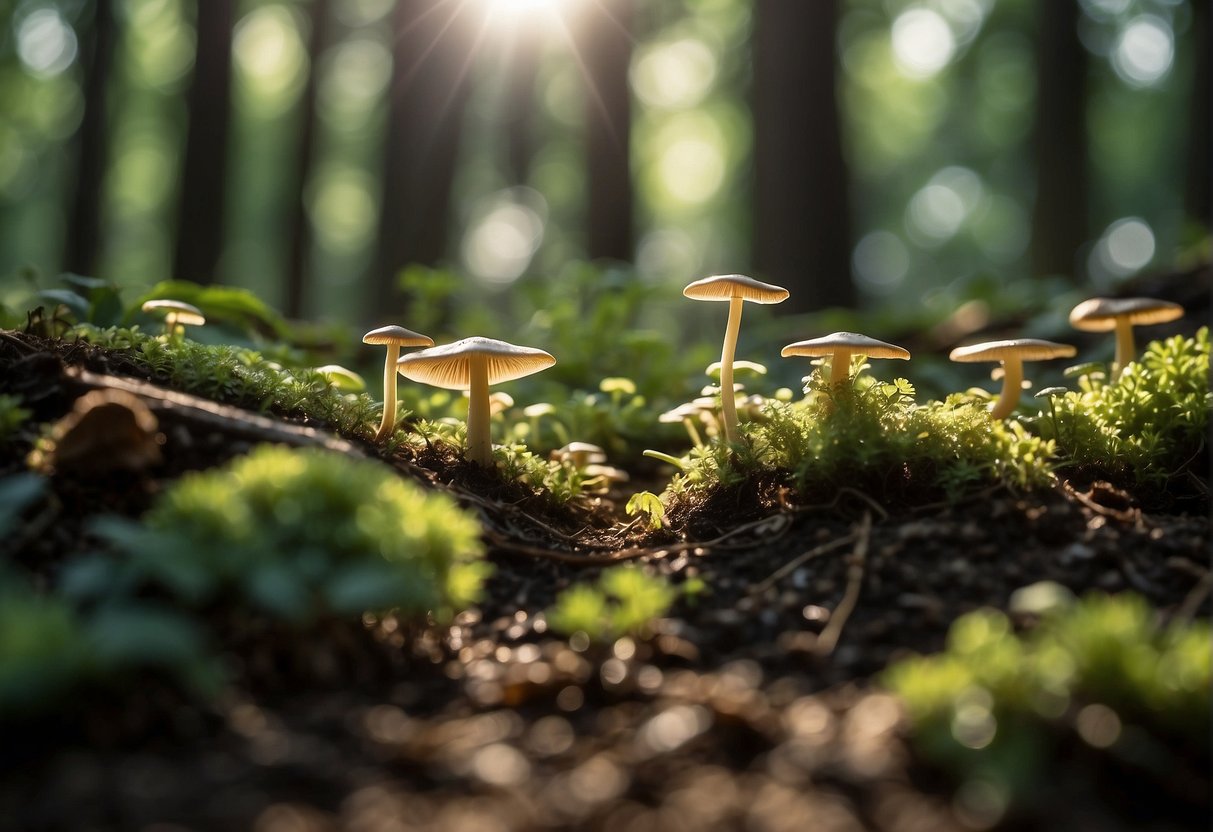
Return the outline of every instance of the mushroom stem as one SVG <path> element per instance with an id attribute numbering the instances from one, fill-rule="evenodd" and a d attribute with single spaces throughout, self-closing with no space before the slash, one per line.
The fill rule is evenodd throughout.
<path id="1" fill-rule="evenodd" d="M 1022 359 L 1016 357 L 1004 359 L 1003 364 L 1003 386 L 999 398 L 992 409 L 990 414 L 992 419 L 1004 419 L 1014 411 L 1019 401 L 1022 389 L 1023 373 L 1023 366 Z"/>
<path id="2" fill-rule="evenodd" d="M 853 351 L 844 349 L 836 349 L 833 354 L 831 360 L 831 375 L 830 380 L 831 388 L 836 388 L 847 383 L 850 378 L 850 368 Z"/>
<path id="3" fill-rule="evenodd" d="M 492 450 L 490 432 L 490 418 L 487 357 L 480 355 L 469 356 L 470 363 L 469 404 L 467 427 L 467 460 L 488 468 L 492 463 Z"/>
<path id="4" fill-rule="evenodd" d="M 723 427 L 726 441 L 732 443 L 739 442 L 738 420 L 733 385 L 733 364 L 744 299 L 738 295 L 734 295 L 729 302 L 729 314 L 721 357 L 720 382 Z"/>
<path id="5" fill-rule="evenodd" d="M 1115 363 L 1113 378 L 1118 377 L 1125 367 L 1135 359 L 1135 342 L 1133 330 L 1133 324 L 1128 315 L 1116 318 L 1116 340 Z"/>
<path id="6" fill-rule="evenodd" d="M 682 421 L 694 446 L 698 448 L 703 446 L 702 438 L 690 417 L 684 417 Z"/>
<path id="7" fill-rule="evenodd" d="M 396 363 L 399 356 L 400 347 L 396 344 L 388 343 L 383 377 L 384 395 L 383 413 L 380 424 L 375 436 L 375 442 L 383 441 L 393 430 L 396 422 L 397 412 L 397 370 Z"/>

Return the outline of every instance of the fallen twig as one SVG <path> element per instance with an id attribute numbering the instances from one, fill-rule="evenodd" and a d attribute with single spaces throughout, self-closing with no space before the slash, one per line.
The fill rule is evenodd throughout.
<path id="1" fill-rule="evenodd" d="M 870 513 L 865 513 L 863 520 L 855 533 L 856 544 L 849 561 L 847 573 L 847 583 L 843 597 L 832 614 L 826 626 L 817 638 L 815 652 L 819 655 L 830 655 L 836 647 L 838 640 L 847 621 L 857 605 L 865 572 L 867 552 L 869 547 L 872 522 Z"/>
<path id="2" fill-rule="evenodd" d="M 856 535 L 852 533 L 820 545 L 803 553 L 777 570 L 750 590 L 750 595 L 755 596 L 760 595 L 805 563 L 815 558 L 833 551 L 855 541 Z"/>

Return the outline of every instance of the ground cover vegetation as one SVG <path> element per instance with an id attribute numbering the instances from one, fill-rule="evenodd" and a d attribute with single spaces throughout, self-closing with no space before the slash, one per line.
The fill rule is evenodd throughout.
<path id="1" fill-rule="evenodd" d="M 465 461 L 468 407 L 460 395 L 397 379 L 401 410 L 383 433 L 380 392 L 344 365 L 377 373 L 370 347 L 326 348 L 327 333 L 297 331 L 247 292 L 166 284 L 130 300 L 106 283 L 74 278 L 32 296 L 30 313 L 7 314 L 0 346 L 0 533 L 0 721 L 21 737 L 128 748 L 161 731 L 178 751 L 247 741 L 254 760 L 278 736 L 320 736 L 333 716 L 286 701 L 268 723 L 271 700 L 299 683 L 344 690 L 363 727 L 338 753 L 292 764 L 371 800 L 336 769 L 388 748 L 405 768 L 439 767 L 408 788 L 471 789 L 511 828 L 526 828 L 562 794 L 565 823 L 604 822 L 616 800 L 662 793 L 663 758 L 690 784 L 704 752 L 731 786 L 709 823 L 739 821 L 756 796 L 824 780 L 828 805 L 875 828 L 1030 828 L 1064 807 L 1063 784 L 1089 769 L 1130 790 L 1082 799 L 1115 815 L 1120 800 L 1171 801 L 1169 828 L 1184 828 L 1208 809 L 1207 793 L 1191 788 L 1209 765 L 1209 682 L 1208 590 L 1208 522 L 1190 511 L 1208 497 L 1209 339 L 1207 327 L 1152 342 L 1131 363 L 1082 363 L 1022 403 L 1015 417 L 991 420 L 992 393 L 978 387 L 924 397 L 906 377 L 885 381 L 863 356 L 763 364 L 722 355 L 723 370 L 645 330 L 627 337 L 654 296 L 647 287 L 599 295 L 588 278 L 537 312 L 518 340 L 550 348 L 557 365 L 489 399 L 493 465 Z M 184 757 L 171 750 L 157 759 L 178 778 L 159 803 L 117 788 L 114 799 L 143 819 L 166 817 L 197 798 Z M 207 325 L 184 328 L 140 310 L 169 290 L 204 314 Z M 911 799 L 889 785 L 893 771 L 909 772 L 916 789 L 909 814 L 877 818 L 858 805 Z M 51 803 L 4 786 L 0 806 L 22 818 L 57 817 Z M 53 754 L 41 757 L 15 745 L 5 761 L 38 760 L 33 772 L 56 784 L 72 775 Z M 728 442 L 720 388 L 736 372 L 737 438 Z M 405 278 L 443 303 L 444 275 L 412 272 Z M 745 784 L 722 773 L 743 759 L 761 771 Z M 479 738 L 439 754 L 445 735 Z"/>

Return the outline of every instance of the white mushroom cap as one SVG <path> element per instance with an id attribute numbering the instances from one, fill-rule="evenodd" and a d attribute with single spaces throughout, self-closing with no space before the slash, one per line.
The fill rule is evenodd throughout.
<path id="1" fill-rule="evenodd" d="M 693 419 L 697 417 L 701 411 L 701 408 L 691 403 L 684 403 L 674 408 L 659 415 L 658 420 L 661 423 L 679 423 L 687 419 Z"/>
<path id="2" fill-rule="evenodd" d="M 1076 350 L 1075 346 L 1037 339 L 1011 339 L 981 343 L 953 349 L 949 355 L 951 361 L 966 363 L 1017 359 L 1028 361 L 1047 360 L 1057 358 L 1075 356 Z"/>
<path id="3" fill-rule="evenodd" d="M 415 352 L 400 359 L 397 363 L 397 371 L 406 378 L 446 389 L 467 390 L 471 383 L 471 359 L 478 356 L 486 359 L 489 385 L 527 376 L 551 366 L 555 363 L 554 357 L 542 350 L 510 344 L 503 341 L 481 337 L 470 337 L 452 343 Z"/>
<path id="4" fill-rule="evenodd" d="M 840 350 L 845 350 L 852 353 L 861 353 L 873 358 L 885 358 L 907 360 L 911 357 L 909 352 L 901 347 L 871 338 L 861 334 L 849 332 L 836 332 L 826 336 L 797 342 L 783 347 L 780 355 L 785 358 L 796 356 L 808 357 L 829 356 Z"/>
<path id="5" fill-rule="evenodd" d="M 1069 321 L 1077 330 L 1099 332 L 1115 330 L 1118 319 L 1127 319 L 1132 324 L 1148 325 L 1168 322 L 1183 316 L 1184 309 L 1179 304 L 1150 298 L 1092 298 L 1077 305 L 1069 314 Z"/>
<path id="6" fill-rule="evenodd" d="M 683 293 L 685 297 L 698 300 L 721 301 L 728 301 L 735 297 L 740 297 L 745 300 L 762 304 L 770 304 L 782 302 L 790 295 L 787 289 L 771 284 L 765 283 L 744 275 L 730 274 L 707 277 L 693 282 L 685 287 Z"/>
<path id="7" fill-rule="evenodd" d="M 429 347 L 434 345 L 433 339 L 425 335 L 394 325 L 389 325 L 367 332 L 363 337 L 363 343 L 374 345 L 390 345 L 394 344 L 401 347 Z"/>
<path id="8" fill-rule="evenodd" d="M 170 299 L 157 299 L 144 302 L 141 306 L 141 312 L 162 312 L 174 317 L 175 323 L 185 325 L 200 326 L 205 324 L 206 320 L 201 310 L 195 306 L 184 302 Z"/>

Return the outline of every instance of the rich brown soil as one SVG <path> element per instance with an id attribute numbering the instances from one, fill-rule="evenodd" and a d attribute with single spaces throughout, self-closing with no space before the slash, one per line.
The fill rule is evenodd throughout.
<path id="1" fill-rule="evenodd" d="M 1006 608 L 1015 589 L 1047 579 L 1079 592 L 1133 590 L 1147 597 L 1165 619 L 1188 601 L 1207 616 L 1208 513 L 1144 513 L 1124 491 L 1100 484 L 1028 494 L 993 491 L 956 503 L 890 511 L 859 491 L 844 490 L 825 505 L 783 505 L 769 482 L 719 495 L 676 516 L 676 530 L 645 539 L 613 522 L 613 503 L 557 510 L 541 497 L 435 452 L 386 460 L 407 475 L 452 492 L 481 513 L 495 568 L 482 604 L 446 627 L 419 628 L 395 621 L 334 623 L 305 644 L 250 617 L 216 609 L 213 617 L 235 682 L 214 705 L 200 705 L 153 678 L 79 702 L 53 721 L 10 726 L 0 733 L 0 829 L 441 830 L 601 829 L 936 830 L 987 828 L 995 821 L 952 794 L 945 779 L 911 753 L 897 701 L 880 690 L 873 677 L 897 655 L 940 650 L 955 617 L 983 606 Z M 57 474 L 49 497 L 27 511 L 18 537 L 0 543 L 0 554 L 41 580 L 51 580 L 65 557 L 89 545 L 84 521 L 103 511 L 138 517 L 165 484 L 186 471 L 211 467 L 269 438 L 302 444 L 340 440 L 284 427 L 281 436 L 233 408 L 203 421 L 183 398 L 171 405 L 147 397 L 166 437 L 161 463 L 138 474 Z M 1207 828 L 1209 758 L 1189 760 L 1158 745 L 1153 769 L 1172 772 L 1161 780 L 1115 754 L 1088 747 L 1059 725 L 1054 769 L 1027 807 L 998 821 L 1001 829 L 1169 830 Z M 647 564 L 677 585 L 698 576 L 708 592 L 682 598 L 649 640 L 623 639 L 605 648 L 549 635 L 542 612 L 562 589 L 624 559 Z M 72 373 L 139 376 L 120 354 L 8 334 L 0 342 L 0 393 L 19 393 L 41 423 L 61 418 L 76 397 L 109 379 Z M 22 468 L 28 442 L 0 449 L 0 476 Z M 353 442 L 345 452 L 375 456 L 377 449 Z"/>

